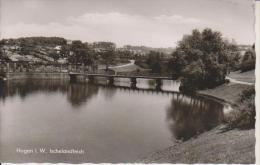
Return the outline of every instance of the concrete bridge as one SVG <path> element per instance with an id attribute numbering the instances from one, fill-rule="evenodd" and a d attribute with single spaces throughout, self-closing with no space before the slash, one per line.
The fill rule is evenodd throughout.
<path id="1" fill-rule="evenodd" d="M 98 77 L 102 77 L 107 78 L 108 82 L 109 85 L 113 85 L 115 80 L 115 78 L 126 78 L 130 80 L 131 84 L 132 87 L 136 87 L 137 81 L 137 79 L 146 79 L 155 80 L 157 89 L 158 88 L 162 86 L 160 85 L 163 85 L 163 80 L 174 80 L 174 77 L 170 76 L 171 75 L 148 74 L 144 75 L 136 73 L 137 74 L 113 74 L 115 75 L 108 74 L 90 73 L 79 73 L 71 72 L 69 73 L 70 81 L 76 81 L 81 80 L 85 81 L 87 78 L 89 82 L 94 82 L 95 78 Z"/>
<path id="2" fill-rule="evenodd" d="M 125 78 L 130 80 L 132 86 L 135 87 L 137 83 L 137 79 L 147 79 L 154 80 L 156 84 L 157 87 L 159 87 L 163 84 L 163 80 L 174 80 L 174 76 L 173 78 L 172 75 L 152 74 L 145 72 L 126 72 L 124 69 L 124 72 L 115 72 L 111 73 L 102 71 L 102 75 L 101 73 L 93 72 L 87 72 L 83 69 L 78 70 L 74 70 L 69 67 L 64 71 L 60 68 L 57 71 L 57 66 L 53 66 L 54 70 L 49 71 L 45 65 L 40 66 L 36 65 L 38 67 L 29 67 L 28 64 L 14 63 L 0 63 L 0 80 L 2 81 L 11 79 L 32 78 L 68 78 L 72 81 L 84 81 L 88 78 L 89 82 L 94 82 L 95 78 L 99 77 L 103 77 L 106 78 L 109 83 L 109 85 L 113 85 L 116 78 Z M 126 70 L 130 70 L 126 67 L 133 66 L 135 61 L 131 61 L 131 63 L 119 66 L 112 67 L 109 69 L 127 68 Z"/>

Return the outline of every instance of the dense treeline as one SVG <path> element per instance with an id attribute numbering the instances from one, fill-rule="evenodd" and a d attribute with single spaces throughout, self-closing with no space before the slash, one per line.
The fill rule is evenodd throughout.
<path id="1" fill-rule="evenodd" d="M 137 65 L 141 67 L 146 69 L 150 69 L 152 73 L 163 74 L 169 74 L 172 72 L 169 69 L 169 59 L 164 53 L 156 51 L 150 51 L 146 56 L 142 57 L 137 57 L 135 63 Z"/>
<path id="2" fill-rule="evenodd" d="M 15 41 L 17 41 L 19 46 L 20 46 L 20 53 L 23 55 L 29 54 L 34 51 L 36 46 L 48 46 L 53 47 L 57 45 L 66 45 L 67 43 L 66 39 L 58 37 L 28 37 L 24 38 L 19 38 Z"/>
<path id="3" fill-rule="evenodd" d="M 67 40 L 63 38 L 59 37 L 25 37 L 21 38 L 18 38 L 17 41 L 18 42 L 21 44 L 23 43 L 24 44 L 33 45 L 50 46 L 63 45 L 67 44 Z"/>

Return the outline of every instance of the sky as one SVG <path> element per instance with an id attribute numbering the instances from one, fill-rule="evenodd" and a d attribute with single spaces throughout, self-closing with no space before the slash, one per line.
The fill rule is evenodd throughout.
<path id="1" fill-rule="evenodd" d="M 186 34 L 190 34 L 192 30 L 196 28 L 201 30 L 208 27 L 221 32 L 225 38 L 230 40 L 234 39 L 238 44 L 253 44 L 255 39 L 254 34 L 254 11 L 253 0 L 0 0 L 0 32 L 1 38 L 13 38 L 33 36 L 55 36 L 62 37 L 73 40 L 81 40 L 85 42 L 104 41 L 108 41 L 115 42 L 119 47 L 127 44 L 136 45 L 142 45 L 154 47 L 174 47 L 177 43 Z"/>

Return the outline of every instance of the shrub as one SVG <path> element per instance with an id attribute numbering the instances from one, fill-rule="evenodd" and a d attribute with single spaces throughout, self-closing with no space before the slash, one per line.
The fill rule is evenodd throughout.
<path id="1" fill-rule="evenodd" d="M 243 91 L 242 92 L 238 101 L 243 102 L 243 100 L 245 100 L 249 99 L 253 96 L 255 96 L 255 88 L 252 86 L 248 88 Z"/>
<path id="2" fill-rule="evenodd" d="M 256 56 L 255 51 L 252 47 L 252 49 L 246 51 L 241 63 L 240 67 L 241 71 L 242 72 L 243 72 L 255 69 Z"/>
<path id="3" fill-rule="evenodd" d="M 242 73 L 243 72 L 244 72 L 255 69 L 255 60 L 253 59 L 251 60 L 249 60 L 242 63 L 240 67 Z"/>
<path id="4" fill-rule="evenodd" d="M 227 128 L 228 130 L 236 128 L 243 129 L 250 129 L 255 128 L 255 118 L 256 114 L 255 107 L 255 88 L 252 86 L 242 92 L 239 99 L 237 100 L 238 104 L 238 108 L 229 114 L 227 118 L 226 117 L 227 124 Z"/>

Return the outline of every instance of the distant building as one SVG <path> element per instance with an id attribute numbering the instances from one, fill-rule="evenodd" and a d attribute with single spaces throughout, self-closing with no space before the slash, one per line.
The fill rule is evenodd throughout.
<path id="1" fill-rule="evenodd" d="M 243 56 L 245 53 L 247 51 L 251 49 L 252 49 L 252 45 L 238 45 L 238 49 L 239 53 Z"/>
<path id="2" fill-rule="evenodd" d="M 121 48 L 117 48 L 118 51 L 128 51 L 132 54 L 134 54 L 140 56 L 145 56 L 151 52 L 149 51 L 154 51 L 158 52 L 163 53 L 164 57 L 167 58 L 171 57 L 171 55 L 174 50 L 175 49 L 170 47 L 168 48 L 157 48 L 142 46 L 138 46 L 126 45 Z"/>
<path id="3" fill-rule="evenodd" d="M 17 45 L 5 45 L 1 48 L 4 50 L 14 51 L 22 49 L 21 48 L 21 47 Z"/>
<path id="4" fill-rule="evenodd" d="M 89 44 L 89 47 L 96 52 L 112 51 L 114 51 L 116 48 L 116 44 L 111 42 L 95 42 L 91 44 Z"/>
<path id="5" fill-rule="evenodd" d="M 57 51 L 55 52 L 59 54 L 61 50 L 61 46 L 59 45 L 55 47 L 54 46 L 54 50 Z"/>
<path id="6" fill-rule="evenodd" d="M 70 45 L 72 44 L 72 40 L 67 40 L 67 44 Z"/>
<path id="7" fill-rule="evenodd" d="M 59 58 L 57 62 L 61 64 L 66 64 L 68 62 L 67 58 L 60 58 L 60 60 Z"/>

